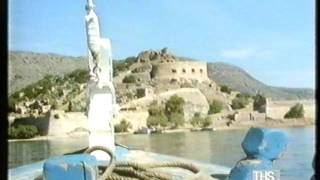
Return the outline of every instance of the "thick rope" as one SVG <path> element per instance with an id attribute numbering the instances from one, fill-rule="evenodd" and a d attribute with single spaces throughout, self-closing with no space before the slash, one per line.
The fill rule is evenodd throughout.
<path id="1" fill-rule="evenodd" d="M 180 168 L 188 170 L 196 174 L 199 173 L 200 170 L 192 164 L 189 164 L 181 162 L 176 162 L 154 163 L 143 163 L 145 164 L 129 161 L 123 161 L 115 162 L 115 157 L 112 152 L 107 148 L 100 146 L 96 146 L 87 149 L 84 153 L 90 153 L 94 151 L 99 150 L 106 152 L 110 157 L 110 162 L 108 166 L 104 166 L 105 170 L 102 175 L 99 179 L 102 180 L 151 180 L 149 179 L 156 180 L 171 180 L 173 176 L 166 173 L 160 172 L 155 172 L 154 169 L 157 168 L 169 167 L 176 168 Z"/>
<path id="2" fill-rule="evenodd" d="M 106 152 L 110 157 L 110 161 L 108 167 L 104 172 L 101 177 L 101 179 L 106 179 L 106 177 L 110 175 L 115 167 L 115 162 L 114 164 L 115 157 L 112 152 L 112 151 L 105 147 L 101 146 L 93 146 L 95 147 L 91 147 L 87 149 L 84 153 L 88 153 L 89 154 L 94 151 L 100 150 Z"/>

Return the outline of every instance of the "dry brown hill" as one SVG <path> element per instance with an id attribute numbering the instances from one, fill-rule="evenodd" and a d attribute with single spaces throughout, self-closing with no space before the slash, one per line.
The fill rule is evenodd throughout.
<path id="1" fill-rule="evenodd" d="M 54 54 L 49 54 L 15 51 L 11 51 L 9 54 L 9 94 L 10 94 L 24 87 L 41 79 L 46 75 L 61 75 L 72 72 L 77 69 L 87 69 L 87 62 L 84 57 L 77 57 L 65 56 Z M 220 85 L 226 85 L 237 91 L 254 94 L 258 91 L 269 97 L 276 99 L 310 99 L 314 97 L 314 90 L 306 88 L 295 88 L 273 87 L 265 84 L 257 80 L 251 76 L 244 70 L 236 66 L 224 63 L 208 63 L 208 72 L 209 78 L 213 80 Z M 135 58 L 129 57 L 127 62 L 133 63 L 132 59 Z M 180 57 L 179 60 L 190 60 L 192 59 Z"/>
<path id="2" fill-rule="evenodd" d="M 9 95 L 16 91 L 24 87 L 41 79 L 46 75 L 62 75 L 70 72 L 76 69 L 83 69 L 87 68 L 87 61 L 85 61 L 83 57 L 79 57 L 63 56 L 55 54 L 48 54 L 28 52 L 16 51 L 10 51 L 9 54 L 9 62 L 8 60 L 9 67 L 8 71 L 9 71 L 8 79 L 9 85 Z"/>

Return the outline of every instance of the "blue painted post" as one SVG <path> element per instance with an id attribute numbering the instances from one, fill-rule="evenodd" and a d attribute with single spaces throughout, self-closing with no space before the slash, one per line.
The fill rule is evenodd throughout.
<path id="1" fill-rule="evenodd" d="M 243 141 L 241 145 L 243 149 L 247 156 L 247 157 L 239 161 L 231 171 L 229 177 L 230 180 L 257 180 L 257 172 L 261 173 L 268 172 L 272 171 L 272 162 L 280 157 L 286 148 L 287 147 L 288 139 L 286 135 L 283 132 L 269 129 L 259 128 L 250 128 Z"/>
<path id="2" fill-rule="evenodd" d="M 46 161 L 45 162 L 43 166 L 43 179 L 46 180 L 70 179 L 85 180 L 96 180 L 98 179 L 98 175 L 97 162 L 95 157 L 88 154 L 81 154 L 79 155 L 72 155 L 58 156 L 50 158 Z"/>

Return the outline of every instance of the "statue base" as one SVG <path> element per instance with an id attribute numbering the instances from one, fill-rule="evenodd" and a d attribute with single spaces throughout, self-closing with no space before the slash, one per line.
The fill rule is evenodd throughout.
<path id="1" fill-rule="evenodd" d="M 89 109 L 88 113 L 89 127 L 90 134 L 89 135 L 89 147 L 97 146 L 101 146 L 105 147 L 109 149 L 113 152 L 115 151 L 115 147 L 114 132 L 112 120 L 113 118 L 113 95 L 109 87 L 98 88 L 95 82 L 92 81 L 88 83 L 90 101 L 89 102 Z M 96 151 L 91 153 L 93 155 L 99 160 L 109 160 L 109 155 L 104 152 Z"/>

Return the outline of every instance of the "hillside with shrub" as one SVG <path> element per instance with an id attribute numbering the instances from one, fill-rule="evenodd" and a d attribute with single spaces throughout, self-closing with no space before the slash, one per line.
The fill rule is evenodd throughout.
<path id="1" fill-rule="evenodd" d="M 77 57 L 65 56 L 54 54 L 48 54 L 28 52 L 10 51 L 9 54 L 9 74 L 8 78 L 9 82 L 9 95 L 23 88 L 32 83 L 39 81 L 47 75 L 53 75 L 62 76 L 67 73 L 69 73 L 77 69 L 88 69 L 87 60 L 83 57 Z M 314 90 L 306 88 L 293 88 L 275 87 L 267 85 L 255 79 L 244 70 L 236 66 L 219 62 L 207 64 L 209 78 L 221 86 L 225 85 L 234 90 L 244 93 L 248 93 L 252 95 L 256 94 L 258 92 L 274 99 L 309 99 L 314 98 Z M 135 63 L 136 57 L 132 56 L 122 60 L 114 60 L 114 74 L 115 76 L 124 71 L 128 70 L 131 65 Z M 180 57 L 179 60 L 192 60 L 194 59 Z M 134 82 L 132 78 L 128 77 L 128 82 Z M 139 72 L 138 68 L 133 72 Z"/>
<path id="2" fill-rule="evenodd" d="M 62 109 L 68 112 L 81 111 L 85 111 L 86 107 L 86 96 L 85 92 L 86 84 L 88 77 L 88 71 L 79 69 L 72 72 L 68 73 L 63 76 L 53 75 L 47 75 L 42 79 L 34 83 L 30 84 L 18 91 L 9 96 L 9 112 L 14 112 L 23 111 L 25 112 L 20 114 L 32 114 L 36 116 L 46 113 L 44 111 L 51 109 Z M 48 109 L 44 110 L 45 106 Z"/>
<path id="3" fill-rule="evenodd" d="M 142 53 L 136 57 L 129 57 L 124 60 L 113 60 L 113 72 L 116 95 L 116 100 L 124 117 L 115 126 L 115 132 L 131 132 L 138 128 L 136 121 L 143 119 L 146 127 L 159 131 L 193 126 L 195 128 L 206 128 L 225 123 L 230 126 L 232 120 L 239 118 L 246 120 L 246 111 L 253 110 L 260 113 L 264 113 L 268 97 L 294 98 L 309 97 L 308 90 L 300 91 L 296 89 L 285 88 L 279 89 L 270 93 L 270 87 L 261 83 L 239 68 L 227 64 L 209 63 L 208 68 L 209 78 L 201 82 L 196 75 L 193 79 L 182 77 L 178 80 L 174 75 L 178 71 L 172 71 L 173 75 L 164 79 L 160 78 L 158 66 L 163 62 L 167 63 L 178 61 L 189 60 L 185 58 L 178 58 L 172 54 L 161 54 L 150 50 Z M 84 58 L 79 57 L 75 58 L 49 54 L 50 55 L 32 53 L 20 52 L 10 52 L 9 77 L 9 85 L 11 89 L 9 97 L 9 118 L 16 120 L 26 117 L 35 119 L 45 117 L 55 110 L 70 114 L 75 114 L 70 112 L 86 113 L 88 101 L 87 94 L 87 82 L 89 78 L 87 63 Z M 29 127 L 17 127 L 10 128 L 10 138 L 28 138 L 38 135 L 37 129 Z M 301 117 L 301 106 L 293 108 L 284 118 Z M 241 88 L 246 84 L 251 91 Z M 34 133 L 25 133 L 28 129 Z M 174 67 L 165 67 L 170 69 L 175 70 Z M 204 62 L 201 71 L 205 68 Z M 213 77 L 218 79 L 212 81 Z"/>

